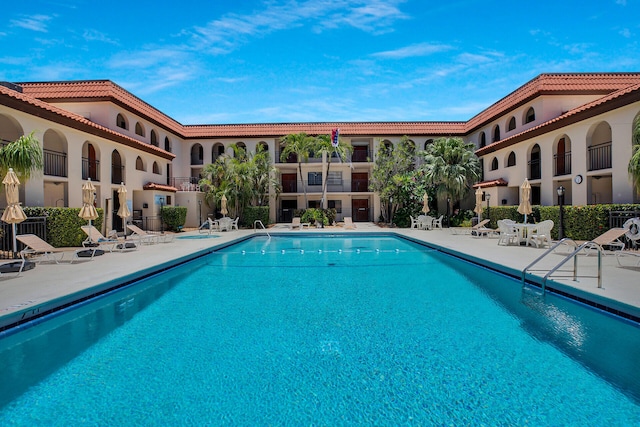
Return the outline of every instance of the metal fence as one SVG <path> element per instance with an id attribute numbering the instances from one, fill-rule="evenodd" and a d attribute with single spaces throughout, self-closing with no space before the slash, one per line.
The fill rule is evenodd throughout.
<path id="1" fill-rule="evenodd" d="M 609 228 L 621 228 L 628 219 L 635 218 L 640 218 L 640 211 L 636 210 L 634 211 L 610 211 L 609 216 Z"/>
<path id="2" fill-rule="evenodd" d="M 1 234 L 0 239 L 0 259 L 12 259 L 19 258 L 19 255 L 13 251 L 13 241 L 14 237 L 12 224 L 10 224 L 0 221 L 0 230 Z M 46 217 L 29 217 L 24 221 L 16 225 L 16 234 L 34 234 L 44 240 L 47 238 L 46 231 Z M 19 242 L 17 242 L 17 252 L 23 249 L 25 247 Z"/>

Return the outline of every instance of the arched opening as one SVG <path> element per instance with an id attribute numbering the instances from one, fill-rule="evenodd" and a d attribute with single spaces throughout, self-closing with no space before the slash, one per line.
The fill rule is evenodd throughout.
<path id="1" fill-rule="evenodd" d="M 507 157 L 506 166 L 509 167 L 516 166 L 516 156 L 514 152 L 512 150 Z"/>
<path id="2" fill-rule="evenodd" d="M 429 145 L 433 143 L 434 140 L 432 139 L 427 139 L 424 144 L 424 145 L 423 149 L 426 150 Z"/>
<path id="3" fill-rule="evenodd" d="M 0 142 L 3 146 L 8 143 L 13 142 L 20 138 L 20 136 L 24 135 L 24 132 L 20 124 L 13 117 L 0 114 Z"/>
<path id="4" fill-rule="evenodd" d="M 515 117 L 512 116 L 509 121 L 508 124 L 507 131 L 510 131 L 515 130 L 516 126 L 516 121 Z"/>
<path id="5" fill-rule="evenodd" d="M 265 141 L 261 141 L 257 144 L 256 148 L 256 152 L 267 152 L 269 151 L 269 147 L 267 143 Z"/>
<path id="6" fill-rule="evenodd" d="M 44 175 L 63 177 L 67 177 L 67 141 L 65 136 L 61 132 L 50 129 L 43 134 L 43 149 Z"/>
<path id="7" fill-rule="evenodd" d="M 530 107 L 526 112 L 525 114 L 524 121 L 525 124 L 535 121 L 535 111 L 533 107 Z"/>
<path id="8" fill-rule="evenodd" d="M 491 170 L 493 171 L 498 169 L 498 160 L 495 156 L 492 160 L 491 165 Z"/>
<path id="9" fill-rule="evenodd" d="M 113 150 L 111 158 L 111 171 L 112 169 L 111 178 L 111 184 L 119 184 L 125 181 L 124 172 L 124 166 L 122 158 L 120 154 L 117 150 Z"/>
<path id="10" fill-rule="evenodd" d="M 540 146 L 536 143 L 532 148 L 530 153 L 529 168 L 529 179 L 534 180 L 541 179 L 541 153 Z"/>
<path id="11" fill-rule="evenodd" d="M 191 165 L 202 165 L 203 163 L 203 148 L 201 144 L 197 143 L 191 147 Z"/>
<path id="12" fill-rule="evenodd" d="M 165 151 L 170 152 L 171 152 L 171 143 L 168 137 L 165 137 L 164 142 L 164 147 Z"/>
<path id="13" fill-rule="evenodd" d="M 212 163 L 215 163 L 217 159 L 225 153 L 225 148 L 223 144 L 221 143 L 215 143 L 212 148 Z"/>
<path id="14" fill-rule="evenodd" d="M 493 130 L 493 138 L 492 142 L 495 142 L 500 141 L 500 129 L 499 125 L 496 125 Z"/>
<path id="15" fill-rule="evenodd" d="M 136 122 L 135 129 L 135 133 L 140 136 L 145 136 L 145 131 L 143 126 L 140 122 Z"/>
<path id="16" fill-rule="evenodd" d="M 587 138 L 588 161 L 587 168 L 590 171 L 612 168 L 612 137 L 611 126 L 606 122 L 601 122 L 588 131 Z"/>
<path id="17" fill-rule="evenodd" d="M 486 146 L 486 135 L 484 131 L 480 133 L 480 137 L 479 146 L 481 148 Z"/>
<path id="18" fill-rule="evenodd" d="M 564 175 L 571 174 L 571 156 L 570 141 L 568 136 L 564 135 L 558 139 L 555 144 L 554 165 L 554 176 L 559 176 Z"/>
<path id="19" fill-rule="evenodd" d="M 155 161 L 154 160 L 153 167 L 153 173 L 156 174 L 161 174 L 159 164 Z"/>
<path id="20" fill-rule="evenodd" d="M 99 158 L 96 146 L 91 143 L 87 141 L 83 144 L 82 153 L 82 179 L 85 180 L 90 179 L 95 182 L 100 182 L 99 167 Z"/>
<path id="21" fill-rule="evenodd" d="M 128 128 L 128 123 L 126 119 L 123 115 L 119 113 L 116 118 L 116 126 L 123 129 L 127 130 Z"/>
<path id="22" fill-rule="evenodd" d="M 141 171 L 145 171 L 145 168 L 143 160 L 140 156 L 137 156 L 136 161 L 136 170 Z"/>
<path id="23" fill-rule="evenodd" d="M 150 141 L 151 145 L 158 147 L 159 145 L 157 134 L 155 131 L 155 130 L 152 129 L 150 133 Z"/>

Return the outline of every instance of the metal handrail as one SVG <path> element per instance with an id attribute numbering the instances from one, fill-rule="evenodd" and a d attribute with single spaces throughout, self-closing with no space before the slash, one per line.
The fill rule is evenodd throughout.
<path id="1" fill-rule="evenodd" d="M 523 269 L 522 274 L 522 284 L 525 285 L 526 275 L 527 272 L 536 271 L 545 271 L 543 270 L 532 270 L 531 267 L 532 267 L 544 258 L 550 253 L 552 252 L 558 247 L 564 244 L 571 245 L 577 248 L 576 242 L 569 238 L 564 238 L 559 241 L 553 246 L 551 247 L 532 262 L 528 266 Z"/>
<path id="2" fill-rule="evenodd" d="M 256 230 L 256 226 L 259 224 L 265 231 L 269 239 L 271 238 L 270 234 L 269 233 L 264 225 L 260 219 L 254 221 L 254 233 Z"/>

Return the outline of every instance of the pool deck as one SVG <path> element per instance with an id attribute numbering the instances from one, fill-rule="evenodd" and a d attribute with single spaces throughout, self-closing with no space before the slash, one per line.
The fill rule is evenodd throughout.
<path id="1" fill-rule="evenodd" d="M 176 239 L 172 242 L 141 246 L 137 251 L 107 253 L 90 261 L 57 264 L 44 262 L 17 277 L 11 273 L 0 275 L 0 328 L 38 316 L 56 307 L 60 307 L 120 285 L 157 272 L 160 268 L 176 265 L 197 255 L 209 253 L 213 248 L 265 231 L 240 230 L 231 232 L 213 233 L 217 238 L 191 239 Z M 383 228 L 371 223 L 357 223 L 357 229 L 347 231 L 341 227 L 330 227 L 323 229 L 306 229 L 292 232 L 286 224 L 278 224 L 268 229 L 269 234 L 286 233 L 392 233 L 422 242 L 444 252 L 449 253 L 513 276 L 519 277 L 522 270 L 546 250 L 532 247 L 500 246 L 497 238 L 453 234 L 450 229 L 430 230 Z M 578 280 L 574 282 L 571 277 L 555 277 L 546 285 L 550 289 L 557 290 L 625 314 L 629 317 L 640 319 L 640 267 L 620 267 L 614 255 L 602 256 L 602 287 L 598 288 L 596 276 L 598 256 L 578 256 Z M 564 258 L 558 254 L 550 254 L 540 263 L 540 267 L 548 270 Z M 534 273 L 529 279 L 540 284 L 546 271 Z M 624 265 L 637 265 L 640 257 L 624 257 Z M 573 263 L 569 262 L 563 268 L 562 276 L 572 276 L 567 270 L 572 268 Z M 190 231 L 181 235 L 199 234 Z"/>

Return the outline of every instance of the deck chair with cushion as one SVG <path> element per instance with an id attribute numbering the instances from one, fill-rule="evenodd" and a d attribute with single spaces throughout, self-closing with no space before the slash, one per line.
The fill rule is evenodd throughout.
<path id="1" fill-rule="evenodd" d="M 352 220 L 352 217 L 344 217 L 344 228 L 347 229 L 355 229 L 356 227 Z"/>
<path id="2" fill-rule="evenodd" d="M 54 247 L 47 242 L 36 235 L 32 234 L 25 234 L 21 235 L 17 235 L 15 238 L 26 246 L 20 253 L 20 255 L 24 261 L 27 256 L 35 256 L 39 258 L 36 262 L 47 261 L 58 263 L 63 260 L 65 253 L 73 253 L 72 257 L 69 261 L 70 263 L 81 260 L 92 260 L 98 249 L 97 247 L 85 249 L 71 250 L 66 250 L 62 248 L 58 248 Z M 60 256 L 56 256 L 55 254 L 60 254 Z"/>
<path id="3" fill-rule="evenodd" d="M 489 218 L 481 221 L 477 224 L 471 228 L 471 235 L 475 237 L 481 237 L 496 236 L 499 234 L 499 230 L 486 227 L 484 226 L 489 223 Z"/>
<path id="4" fill-rule="evenodd" d="M 164 233 L 150 232 L 143 230 L 137 226 L 132 224 L 127 224 L 127 228 L 133 233 L 132 235 L 133 239 L 137 241 L 141 244 L 167 243 L 173 240 L 173 234 L 168 233 Z"/>
<path id="5" fill-rule="evenodd" d="M 605 247 L 614 248 L 618 251 L 625 249 L 625 243 L 619 239 L 629 230 L 625 228 L 612 228 L 588 242 L 590 244 L 585 246 L 585 254 L 589 255 L 598 251 L 606 255 Z"/>
<path id="6" fill-rule="evenodd" d="M 136 250 L 137 248 L 134 242 L 128 242 L 104 237 L 98 229 L 91 225 L 81 226 L 82 231 L 88 236 L 82 243 L 83 247 L 97 247 L 101 249 L 105 249 L 110 252 L 117 251 L 122 252 Z"/>

